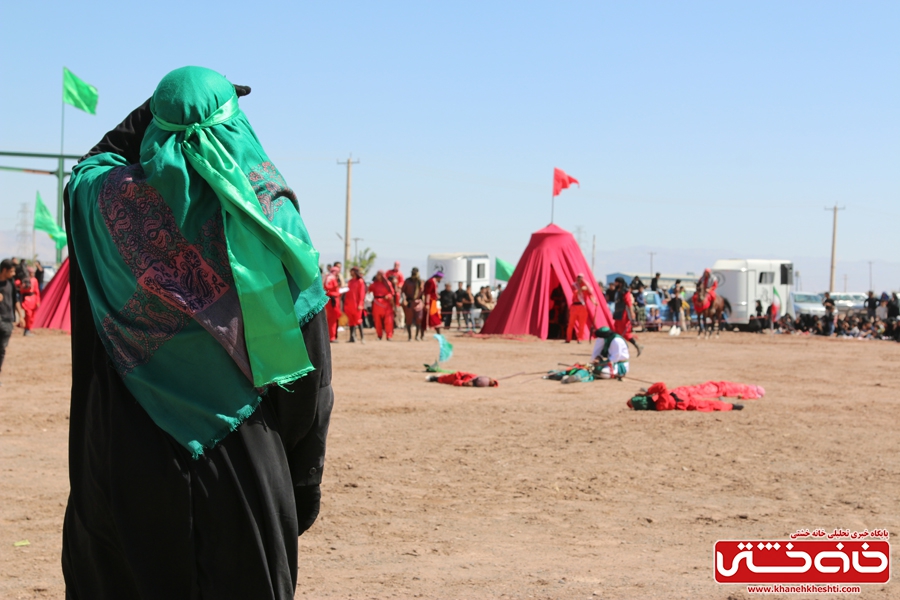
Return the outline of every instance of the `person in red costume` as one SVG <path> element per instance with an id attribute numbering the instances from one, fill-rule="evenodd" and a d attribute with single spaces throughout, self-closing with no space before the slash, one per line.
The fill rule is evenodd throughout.
<path id="1" fill-rule="evenodd" d="M 21 305 L 24 312 L 24 336 L 33 335 L 32 329 L 34 322 L 35 312 L 40 305 L 41 299 L 38 281 L 34 275 L 35 270 L 33 266 L 27 268 L 27 274 L 23 281 L 18 281 L 18 290 L 21 301 Z"/>
<path id="2" fill-rule="evenodd" d="M 350 333 L 350 342 L 356 342 L 356 333 L 358 329 L 360 343 L 364 343 L 364 337 L 362 323 L 364 311 L 364 301 L 366 293 L 366 284 L 358 267 L 352 267 L 350 280 L 347 285 L 348 290 L 344 296 L 344 311 L 347 316 Z"/>
<path id="3" fill-rule="evenodd" d="M 338 322 L 341 315 L 340 300 L 340 267 L 335 266 L 330 268 L 328 273 L 323 280 L 323 285 L 328 299 L 325 308 L 328 325 L 329 335 L 331 342 L 338 342 L 337 338 Z"/>
<path id="4" fill-rule="evenodd" d="M 440 375 L 429 375 L 426 381 L 435 382 L 461 387 L 498 387 L 498 383 L 496 380 L 486 376 L 479 376 L 472 373 L 459 371 Z"/>
<path id="5" fill-rule="evenodd" d="M 395 292 L 391 283 L 387 280 L 383 271 L 378 271 L 373 282 L 369 287 L 369 291 L 373 294 L 372 314 L 378 339 L 381 340 L 384 335 L 388 341 L 392 340 L 394 327 L 394 315 L 393 310 L 394 306 Z"/>
<path id="6" fill-rule="evenodd" d="M 743 410 L 743 405 L 735 404 L 711 398 L 729 396 L 747 399 L 754 399 L 761 398 L 765 392 L 761 386 L 734 383 L 730 382 L 708 382 L 694 386 L 683 386 L 669 391 L 664 383 L 658 382 L 647 389 L 646 393 L 634 397 L 627 402 L 628 406 L 636 410 L 681 410 L 707 412 L 720 411 Z"/>
<path id="7" fill-rule="evenodd" d="M 625 282 L 624 278 L 620 277 L 615 279 L 615 303 L 613 315 L 613 331 L 635 346 L 638 358 L 640 356 L 643 348 L 638 342 L 636 337 L 632 334 L 632 324 L 635 320 L 634 309 L 634 302 L 633 297 Z"/>
<path id="8" fill-rule="evenodd" d="M 442 323 L 441 311 L 438 305 L 439 294 L 438 292 L 440 283 L 443 277 L 443 272 L 438 271 L 430 278 L 424 284 L 422 296 L 424 304 L 422 320 L 422 328 L 423 333 L 429 329 L 429 327 L 435 329 L 436 333 L 440 334 Z"/>
<path id="9" fill-rule="evenodd" d="M 575 331 L 576 342 L 580 343 L 581 339 L 588 339 L 588 318 L 587 302 L 591 301 L 594 305 L 598 305 L 598 301 L 595 297 L 591 288 L 586 281 L 583 274 L 578 273 L 575 281 L 571 283 L 573 296 L 571 305 L 569 311 L 568 325 L 566 339 L 566 344 L 571 342 L 573 330 Z"/>
<path id="10" fill-rule="evenodd" d="M 390 282 L 391 278 L 396 278 L 396 289 L 399 290 L 403 285 L 404 281 L 404 277 L 400 269 L 400 262 L 398 261 L 394 263 L 394 268 L 385 272 L 384 274 L 386 279 Z"/>
<path id="11" fill-rule="evenodd" d="M 718 280 L 711 276 L 711 271 L 707 268 L 697 283 L 697 290 L 692 298 L 695 311 L 698 315 L 710 307 L 717 297 L 716 290 L 718 284 Z"/>
<path id="12" fill-rule="evenodd" d="M 758 399 L 764 397 L 765 393 L 764 387 L 750 384 L 743 384 L 726 381 L 709 381 L 701 384 L 677 387 L 670 392 L 685 400 L 698 400 L 717 399 L 723 397 L 733 397 L 741 399 Z"/>

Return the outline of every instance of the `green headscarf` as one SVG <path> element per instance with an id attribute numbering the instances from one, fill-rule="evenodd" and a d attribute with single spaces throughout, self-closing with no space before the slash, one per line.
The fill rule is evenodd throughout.
<path id="1" fill-rule="evenodd" d="M 326 300 L 319 276 L 318 259 L 289 188 L 266 155 L 241 110 L 232 84 L 213 70 L 187 66 L 170 73 L 159 83 L 150 104 L 154 119 L 143 136 L 140 165 L 126 165 L 124 158 L 107 152 L 76 165 L 70 185 L 72 237 L 86 283 L 97 328 L 113 362 L 128 387 L 156 423 L 197 456 L 223 438 L 255 410 L 264 387 L 292 382 L 312 370 L 300 327 L 322 309 Z"/>
<path id="2" fill-rule="evenodd" d="M 613 333 L 609 327 L 604 326 L 598 329 L 594 332 L 595 337 L 600 338 L 604 338 L 604 344 L 600 354 L 601 357 L 609 357 L 609 348 L 613 340 L 621 337 L 617 334 Z"/>

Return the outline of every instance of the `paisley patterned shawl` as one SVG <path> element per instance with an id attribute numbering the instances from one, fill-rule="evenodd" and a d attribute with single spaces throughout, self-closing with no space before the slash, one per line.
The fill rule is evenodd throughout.
<path id="1" fill-rule="evenodd" d="M 282 284 L 274 277 L 252 279 L 261 268 L 241 258 L 237 244 L 252 244 L 257 238 L 237 218 L 222 205 L 227 201 L 191 168 L 180 149 L 186 135 L 149 126 L 142 147 L 141 164 L 127 165 L 123 157 L 109 153 L 97 155 L 76 166 L 70 186 L 72 238 L 86 284 L 97 329 L 117 372 L 152 419 L 197 458 L 235 428 L 256 409 L 266 386 L 288 382 L 312 370 L 299 329 L 324 306 L 325 298 L 319 276 L 301 283 L 287 271 L 275 253 L 255 246 L 253 254 L 278 267 L 268 273 L 283 274 Z M 299 211 L 296 196 L 264 152 L 243 113 L 209 130 L 242 173 L 253 195 L 254 216 L 277 232 L 286 231 L 304 243 L 279 251 L 312 254 L 299 259 L 318 264 Z M 247 322 L 250 295 L 285 298 L 272 312 L 283 306 L 290 314 L 251 314 L 252 323 Z M 219 106 L 231 87 L 224 78 L 204 69 L 199 76 L 213 81 L 211 104 Z M 280 354 L 275 360 L 259 349 L 261 344 Z M 283 333 L 285 319 L 294 330 Z"/>

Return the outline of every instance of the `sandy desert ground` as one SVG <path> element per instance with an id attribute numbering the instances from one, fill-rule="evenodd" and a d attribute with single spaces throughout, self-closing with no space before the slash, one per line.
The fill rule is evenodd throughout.
<path id="1" fill-rule="evenodd" d="M 321 517 L 301 539 L 297 598 L 749 598 L 746 588 L 713 583 L 712 548 L 717 539 L 785 538 L 798 528 L 900 529 L 900 344 L 725 333 L 718 340 L 646 335 L 644 355 L 632 361 L 632 376 L 673 386 L 722 379 L 764 385 L 768 395 L 733 413 L 632 412 L 624 402 L 644 384 L 634 381 L 563 385 L 530 374 L 505 379 L 497 389 L 454 388 L 426 382 L 421 364 L 435 360 L 438 343 L 400 341 L 334 345 L 336 405 L 329 440 Z M 61 526 L 67 494 L 67 428 L 70 338 L 44 330 L 32 338 L 13 337 L 0 380 L 0 598 L 64 598 L 64 587 L 59 564 Z M 462 338 L 450 333 L 456 352 L 446 367 L 501 377 L 520 372 L 536 372 L 588 357 L 590 346 L 549 342 Z M 862 598 L 900 598 L 900 582 L 863 588 Z"/>

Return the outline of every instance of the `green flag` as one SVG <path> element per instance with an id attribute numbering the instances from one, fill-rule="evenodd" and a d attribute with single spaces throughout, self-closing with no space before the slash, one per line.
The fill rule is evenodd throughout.
<path id="1" fill-rule="evenodd" d="M 98 99 L 98 92 L 97 88 L 87 83 L 76 76 L 64 66 L 63 101 L 79 109 L 92 114 L 96 114 L 96 107 Z"/>
<path id="2" fill-rule="evenodd" d="M 451 358 L 453 353 L 453 346 L 442 334 L 434 334 L 433 337 L 439 341 L 439 356 L 437 363 L 444 362 Z"/>
<path id="3" fill-rule="evenodd" d="M 57 249 L 64 247 L 67 243 L 67 239 L 66 232 L 56 223 L 47 207 L 43 203 L 39 192 L 38 191 L 36 200 L 34 218 L 34 229 L 47 232 L 55 242 Z"/>
<path id="4" fill-rule="evenodd" d="M 509 282 L 514 271 L 514 266 L 511 264 L 499 258 L 495 258 L 495 279 Z"/>

